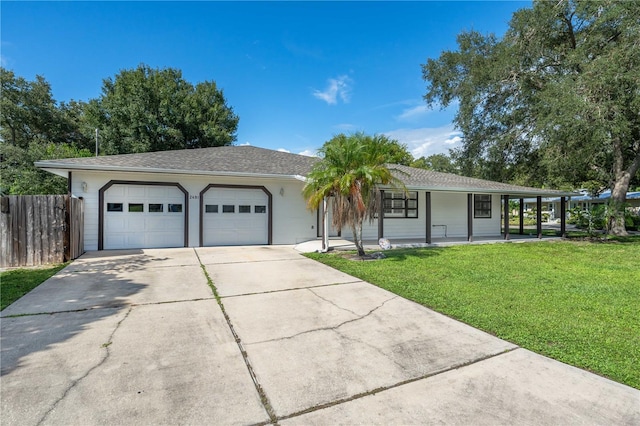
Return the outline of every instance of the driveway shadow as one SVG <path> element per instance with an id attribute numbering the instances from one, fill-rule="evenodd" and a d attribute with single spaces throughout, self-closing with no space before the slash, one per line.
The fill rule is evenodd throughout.
<path id="1" fill-rule="evenodd" d="M 0 343 L 1 347 L 0 375 L 4 377 L 23 365 L 21 360 L 37 352 L 45 351 L 52 346 L 61 344 L 73 338 L 87 329 L 96 328 L 95 323 L 101 323 L 105 328 L 100 339 L 105 343 L 112 331 L 123 316 L 130 304 L 130 297 L 148 287 L 149 283 L 125 277 L 132 272 L 142 270 L 157 259 L 129 253 L 88 262 L 68 266 L 2 311 Z"/>

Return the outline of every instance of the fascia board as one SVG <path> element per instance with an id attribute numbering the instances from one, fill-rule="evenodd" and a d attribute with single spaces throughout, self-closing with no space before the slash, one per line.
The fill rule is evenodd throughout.
<path id="1" fill-rule="evenodd" d="M 474 188 L 468 187 L 464 188 L 458 187 L 431 187 L 411 185 L 405 186 L 409 190 L 414 190 L 438 192 L 478 193 L 508 195 L 516 197 L 546 196 L 549 197 L 574 197 L 580 195 L 580 193 L 574 192 L 568 192 L 558 191 L 550 192 L 543 189 L 537 190 L 533 189 L 530 191 L 517 190 L 512 191 L 501 189 L 496 189 Z M 392 187 L 380 187 L 383 189 L 395 189 Z"/>
<path id="2" fill-rule="evenodd" d="M 253 173 L 206 171 L 171 169 L 149 168 L 123 167 L 111 167 L 87 165 L 56 164 L 44 162 L 35 162 L 35 166 L 52 173 L 62 176 L 66 176 L 66 172 L 77 170 L 85 171 L 108 172 L 146 173 L 173 174 L 196 175 L 218 176 L 241 177 L 266 178 L 276 179 L 280 178 L 302 180 L 300 175 L 265 174 Z"/>

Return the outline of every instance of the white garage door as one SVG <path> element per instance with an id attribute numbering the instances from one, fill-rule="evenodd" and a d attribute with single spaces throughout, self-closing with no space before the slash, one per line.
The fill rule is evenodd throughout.
<path id="1" fill-rule="evenodd" d="M 203 196 L 204 209 L 203 214 L 203 242 L 204 246 L 229 245 L 247 245 L 268 244 L 268 195 L 260 189 L 216 188 L 211 188 Z"/>
<path id="2" fill-rule="evenodd" d="M 116 184 L 106 190 L 104 201 L 104 249 L 152 248 L 173 247 L 184 247 L 184 193 L 175 186 L 136 185 Z"/>

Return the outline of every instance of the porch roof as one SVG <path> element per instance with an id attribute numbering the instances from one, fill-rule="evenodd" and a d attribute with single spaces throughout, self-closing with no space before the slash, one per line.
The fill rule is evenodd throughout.
<path id="1" fill-rule="evenodd" d="M 472 192 L 492 193 L 517 197 L 545 196 L 546 197 L 573 197 L 581 194 L 574 192 L 535 188 L 515 185 L 439 172 L 394 164 L 388 166 L 392 171 L 395 177 L 402 181 L 408 189 L 414 189 L 440 191 L 474 193 Z"/>

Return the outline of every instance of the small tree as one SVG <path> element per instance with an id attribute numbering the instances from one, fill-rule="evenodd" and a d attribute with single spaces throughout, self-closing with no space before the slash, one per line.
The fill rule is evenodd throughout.
<path id="1" fill-rule="evenodd" d="M 372 218 L 376 207 L 375 187 L 379 185 L 402 186 L 401 182 L 393 176 L 386 164 L 397 142 L 380 135 L 368 136 L 360 132 L 349 136 L 342 134 L 336 136 L 324 144 L 319 151 L 322 160 L 318 162 L 308 176 L 308 180 L 303 191 L 309 209 L 317 210 L 325 198 L 332 197 L 333 226 L 340 230 L 345 226 L 351 227 L 359 257 L 365 255 L 362 240 L 362 225 L 365 218 Z"/>

